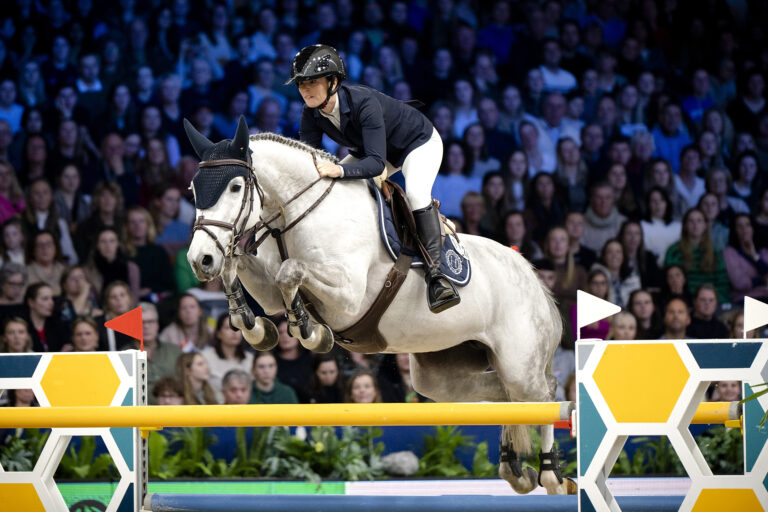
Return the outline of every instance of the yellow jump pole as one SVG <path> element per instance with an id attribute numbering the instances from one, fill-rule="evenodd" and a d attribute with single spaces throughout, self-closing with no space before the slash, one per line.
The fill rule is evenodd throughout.
<path id="1" fill-rule="evenodd" d="M 0 428 L 88 428 L 111 427 L 203 427 L 226 426 L 325 426 L 488 425 L 512 424 L 529 425 L 552 424 L 556 421 L 568 420 L 574 407 L 573 402 L 552 402 L 548 403 L 447 403 L 321 404 L 154 406 L 112 407 L 54 407 L 4 408 L 0 418 Z"/>

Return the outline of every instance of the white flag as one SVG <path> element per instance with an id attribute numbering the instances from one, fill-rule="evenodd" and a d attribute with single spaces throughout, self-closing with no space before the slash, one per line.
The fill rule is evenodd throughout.
<path id="1" fill-rule="evenodd" d="M 582 291 L 578 289 L 577 294 L 577 339 L 580 339 L 580 331 L 582 327 L 589 325 L 595 322 L 613 315 L 621 311 L 620 307 L 614 304 Z"/>
<path id="2" fill-rule="evenodd" d="M 749 297 L 744 297 L 744 336 L 749 331 L 763 326 L 768 324 L 768 305 L 762 302 Z"/>

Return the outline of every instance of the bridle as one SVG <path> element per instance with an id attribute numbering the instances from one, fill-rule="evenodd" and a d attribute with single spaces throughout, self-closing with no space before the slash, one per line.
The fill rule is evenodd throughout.
<path id="1" fill-rule="evenodd" d="M 257 240 L 250 242 L 246 247 L 245 251 L 249 253 L 257 249 L 269 235 L 276 237 L 283 261 L 288 258 L 281 236 L 295 226 L 320 204 L 328 195 L 336 182 L 332 178 L 329 185 L 320 197 L 301 214 L 282 229 L 273 228 L 270 224 L 281 217 L 285 217 L 285 209 L 292 203 L 313 187 L 317 183 L 323 179 L 322 175 L 307 185 L 283 204 L 279 205 L 279 210 L 267 219 L 260 219 L 252 228 L 246 229 L 252 211 L 255 194 L 258 193 L 262 206 L 264 202 L 264 192 L 253 170 L 249 153 L 247 162 L 239 159 L 224 159 L 201 161 L 198 168 L 214 167 L 228 165 L 242 166 L 248 168 L 248 173 L 245 178 L 246 188 L 236 219 L 232 223 L 198 217 L 193 227 L 193 232 L 201 230 L 211 237 L 224 257 L 233 257 L 235 248 L 243 238 L 266 228 L 265 233 Z M 205 226 L 216 226 L 231 231 L 232 235 L 228 250 L 224 248 L 212 231 Z M 313 163 L 317 169 L 316 155 L 312 152 Z M 242 221 L 238 228 L 238 222 L 242 216 Z M 244 209 L 247 213 L 243 216 Z"/>

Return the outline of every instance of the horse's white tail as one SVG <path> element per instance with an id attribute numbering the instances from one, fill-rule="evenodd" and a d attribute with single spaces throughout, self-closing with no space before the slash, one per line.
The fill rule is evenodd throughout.
<path id="1" fill-rule="evenodd" d="M 530 454 L 532 450 L 529 427 L 525 425 L 505 425 L 503 429 L 503 444 L 508 446 L 511 445 L 519 457 L 524 457 Z"/>

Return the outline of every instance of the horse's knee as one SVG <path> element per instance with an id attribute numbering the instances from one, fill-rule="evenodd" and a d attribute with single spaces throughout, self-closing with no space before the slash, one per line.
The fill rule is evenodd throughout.
<path id="1" fill-rule="evenodd" d="M 301 285 L 304 277 L 304 270 L 301 263 L 293 259 L 286 259 L 283 263 L 278 271 L 275 279 L 277 286 L 283 290 L 295 288 Z"/>

